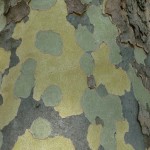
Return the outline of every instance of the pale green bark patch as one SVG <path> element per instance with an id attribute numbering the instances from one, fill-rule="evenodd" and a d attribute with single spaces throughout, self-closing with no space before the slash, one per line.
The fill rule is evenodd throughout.
<path id="1" fill-rule="evenodd" d="M 17 97 L 26 98 L 30 95 L 31 91 L 34 86 L 34 79 L 35 81 L 34 74 L 36 66 L 36 61 L 30 58 L 29 59 L 28 58 L 22 66 L 21 74 L 16 81 L 14 89 L 14 92 Z"/>
<path id="2" fill-rule="evenodd" d="M 54 6 L 57 1 L 58 0 L 31 0 L 31 1 L 30 5 L 32 9 L 37 10 L 46 10 L 53 6 Z"/>
<path id="3" fill-rule="evenodd" d="M 80 60 L 80 66 L 86 75 L 88 76 L 93 74 L 93 70 L 95 66 L 94 61 L 94 60 L 91 54 L 87 53 L 83 54 L 83 55 Z"/>
<path id="4" fill-rule="evenodd" d="M 47 31 L 39 31 L 36 36 L 35 46 L 42 52 L 47 54 L 51 54 L 52 55 L 57 56 L 62 54 L 63 44 L 62 40 L 59 34 L 49 30 Z"/>
<path id="5" fill-rule="evenodd" d="M 93 51 L 97 49 L 98 48 L 98 44 L 94 38 L 91 32 L 89 32 L 87 28 L 84 26 L 79 25 L 78 28 L 75 33 L 76 37 L 76 40 L 78 44 L 85 52 L 88 51 Z"/>
<path id="6" fill-rule="evenodd" d="M 49 121 L 40 117 L 35 120 L 33 122 L 31 126 L 30 131 L 32 134 L 34 138 L 40 139 L 44 139 L 48 137 L 51 133 L 51 125 Z"/>
<path id="7" fill-rule="evenodd" d="M 47 89 L 46 89 L 41 97 L 46 107 L 47 106 L 54 106 L 58 105 L 62 98 L 62 94 L 61 90 L 58 86 L 54 85 L 49 86 Z"/>

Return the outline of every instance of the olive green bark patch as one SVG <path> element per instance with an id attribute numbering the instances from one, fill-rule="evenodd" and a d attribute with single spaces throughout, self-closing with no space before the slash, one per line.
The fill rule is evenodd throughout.
<path id="1" fill-rule="evenodd" d="M 35 46 L 42 52 L 47 54 L 51 54 L 52 55 L 57 56 L 62 54 L 63 44 L 62 40 L 59 34 L 49 30 L 47 31 L 39 31 L 36 36 Z"/>
<path id="2" fill-rule="evenodd" d="M 112 95 L 108 95 L 104 97 L 100 97 L 96 91 L 97 90 L 93 90 L 87 89 L 84 94 L 82 100 L 82 105 L 85 115 L 88 119 L 91 122 L 95 122 L 95 118 L 97 117 L 101 118 L 104 122 L 104 125 L 101 136 L 101 145 L 107 150 L 111 149 L 112 150 L 116 150 L 116 142 L 114 134 L 115 134 L 116 130 L 116 121 L 122 120 L 123 119 L 122 115 L 122 111 L 121 104 L 119 97 Z"/>
<path id="3" fill-rule="evenodd" d="M 41 0 L 43 1 L 39 0 L 32 0 L 30 4 L 31 8 L 35 10 L 46 10 L 53 6 L 54 6 L 57 1 L 58 0 Z"/>
<path id="4" fill-rule="evenodd" d="M 49 86 L 47 89 L 46 89 L 41 97 L 46 107 L 47 106 L 54 106 L 59 105 L 57 104 L 61 101 L 62 97 L 62 93 L 61 90 L 58 86 L 54 85 Z"/>
<path id="5" fill-rule="evenodd" d="M 28 58 L 22 66 L 21 73 L 21 74 L 16 81 L 14 89 L 14 92 L 17 97 L 26 98 L 30 95 L 31 91 L 34 86 L 34 79 L 35 81 L 34 74 L 36 66 L 36 61 L 30 58 L 29 59 Z"/>
<path id="6" fill-rule="evenodd" d="M 0 132 L 0 150 L 1 148 L 1 147 L 3 143 L 3 135 L 1 131 Z"/>
<path id="7" fill-rule="evenodd" d="M 76 39 L 77 42 L 80 47 L 85 51 L 93 51 L 97 49 L 98 45 L 98 44 L 94 38 L 91 32 L 89 32 L 89 30 L 84 26 L 79 25 L 78 28 L 75 33 Z"/>
<path id="8" fill-rule="evenodd" d="M 34 138 L 40 139 L 44 139 L 48 137 L 51 133 L 51 125 L 49 121 L 40 117 L 35 120 L 33 122 L 31 126 L 30 131 L 32 134 Z"/>
<path id="9" fill-rule="evenodd" d="M 86 75 L 88 76 L 93 74 L 93 70 L 95 66 L 93 57 L 92 56 L 92 55 L 88 53 L 84 53 L 80 60 L 80 66 Z"/>

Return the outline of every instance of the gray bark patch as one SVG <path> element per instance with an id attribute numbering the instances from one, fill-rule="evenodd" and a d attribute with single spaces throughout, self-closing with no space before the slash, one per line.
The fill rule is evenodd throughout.
<path id="1" fill-rule="evenodd" d="M 52 130 L 51 135 L 52 137 L 60 135 L 65 137 L 71 139 L 74 145 L 76 150 L 90 150 L 88 143 L 86 138 L 88 129 L 90 123 L 84 115 L 84 114 L 69 117 L 62 119 L 59 115 L 59 113 L 55 111 L 53 107 L 45 107 L 45 106 L 41 99 L 39 102 L 35 101 L 32 97 L 33 91 L 30 96 L 26 99 L 22 99 L 17 115 L 9 124 L 2 129 L 3 137 L 3 142 L 2 149 L 5 150 L 12 150 L 12 149 L 18 138 L 18 136 L 20 136 L 24 134 L 26 129 L 30 128 L 33 121 L 39 117 L 41 117 L 48 120 L 51 124 Z"/>
<path id="2" fill-rule="evenodd" d="M 125 95 L 124 95 L 120 97 L 122 106 L 123 114 L 124 118 L 126 118 L 129 124 L 129 133 L 128 131 L 125 135 L 125 142 L 131 144 L 134 148 L 136 150 L 145 150 L 144 140 L 139 123 L 137 120 L 138 114 L 138 103 L 133 93 L 133 90 L 129 91 L 131 92 L 126 92 Z"/>

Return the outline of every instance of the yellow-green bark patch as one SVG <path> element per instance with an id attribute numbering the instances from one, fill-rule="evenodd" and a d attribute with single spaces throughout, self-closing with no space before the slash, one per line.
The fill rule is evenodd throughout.
<path id="1" fill-rule="evenodd" d="M 68 139 L 62 136 L 58 136 L 53 138 L 48 138 L 44 140 L 41 140 L 33 138 L 29 131 L 27 129 L 25 133 L 25 134 L 19 137 L 18 140 L 14 146 L 13 150 L 75 150 L 75 149 L 70 139 Z"/>
<path id="2" fill-rule="evenodd" d="M 0 67 L 0 72 L 2 73 L 5 69 L 9 67 L 10 57 L 10 53 L 11 55 L 10 51 L 6 51 L 5 49 L 1 48 L 0 49 L 0 62 L 1 60 Z"/>
<path id="3" fill-rule="evenodd" d="M 0 129 L 1 129 L 5 126 L 9 124 L 10 121 L 14 119 L 17 114 L 18 109 L 20 104 L 20 99 L 15 96 L 14 93 L 14 89 L 15 81 L 16 81 L 18 76 L 20 72 L 19 72 L 21 67 L 19 63 L 16 67 L 14 67 L 9 70 L 9 74 L 4 76 L 3 79 L 1 86 L 1 91 L 3 99 L 3 103 L 4 104 L 0 105 Z"/>
<path id="4" fill-rule="evenodd" d="M 98 150 L 98 149 L 100 145 L 100 136 L 102 128 L 102 126 L 101 125 L 91 124 L 88 129 L 87 140 L 89 144 L 89 146 L 91 149 L 92 150 Z"/>
<path id="5" fill-rule="evenodd" d="M 125 143 L 125 138 L 124 140 L 125 135 L 129 130 L 128 122 L 126 121 L 119 121 L 117 122 L 116 123 L 116 130 L 117 128 L 116 135 L 117 149 L 118 150 L 134 150 L 134 148 L 129 144 Z"/>
<path id="6" fill-rule="evenodd" d="M 18 47 L 16 52 L 21 64 L 30 57 L 34 59 L 37 63 L 35 74 L 35 83 L 33 97 L 36 100 L 40 100 L 41 96 L 46 88 L 50 85 L 58 85 L 62 91 L 63 95 L 62 101 L 55 108 L 59 113 L 61 117 L 66 117 L 68 116 L 81 114 L 83 111 L 81 107 L 80 100 L 85 88 L 87 87 L 86 79 L 84 74 L 80 67 L 80 62 L 79 64 L 80 59 L 83 54 L 83 52 L 76 42 L 75 37 L 75 30 L 73 26 L 66 20 L 67 12 L 66 5 L 63 0 L 58 0 L 54 7 L 50 9 L 43 11 L 39 11 L 31 10 L 29 16 L 29 21 L 24 24 L 24 21 L 16 25 L 13 36 L 16 39 L 22 38 L 22 44 Z M 60 34 L 63 44 L 63 51 L 62 55 L 56 56 L 51 55 L 40 52 L 35 46 L 36 34 L 40 31 L 46 31 L 50 30 L 56 33 Z"/>
<path id="7" fill-rule="evenodd" d="M 107 44 L 103 43 L 100 47 L 100 48 L 96 50 L 96 51 L 92 53 L 93 59 L 94 57 L 95 64 L 94 75 L 96 82 L 97 85 L 102 84 L 104 85 L 107 90 L 108 93 L 116 95 L 122 95 L 126 92 L 124 91 L 130 91 L 130 80 L 129 80 L 127 75 L 125 71 L 120 68 L 117 69 L 115 66 L 116 65 L 111 64 L 110 60 L 109 59 L 110 50 Z"/>

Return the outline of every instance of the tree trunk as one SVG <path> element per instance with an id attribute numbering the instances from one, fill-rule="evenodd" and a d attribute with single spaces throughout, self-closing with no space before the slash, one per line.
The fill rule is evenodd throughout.
<path id="1" fill-rule="evenodd" d="M 150 0 L 42 0 L 0 0 L 0 104 L 0 149 L 3 150 L 60 150 L 131 150 L 150 150 Z"/>

